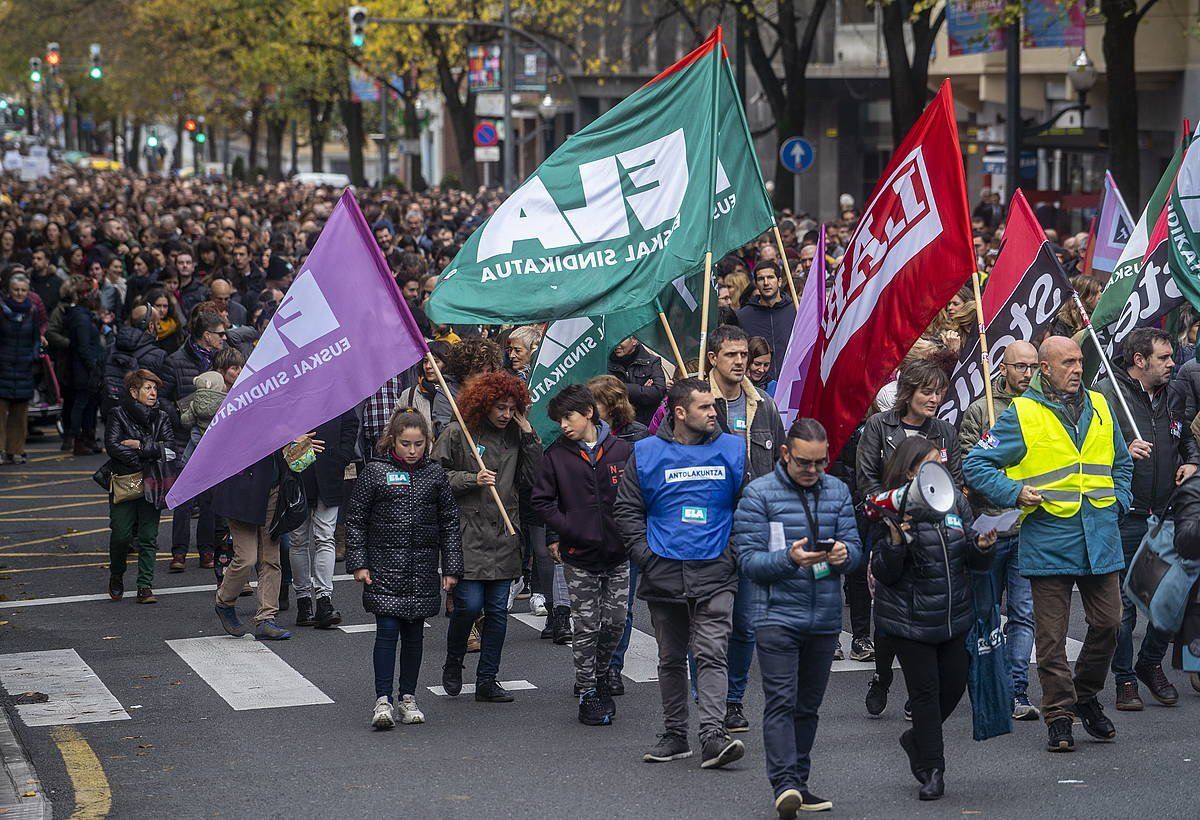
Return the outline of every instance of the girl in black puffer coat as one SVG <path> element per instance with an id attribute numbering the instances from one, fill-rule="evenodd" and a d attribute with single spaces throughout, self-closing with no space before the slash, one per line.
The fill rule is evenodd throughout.
<path id="1" fill-rule="evenodd" d="M 452 590 L 464 572 L 458 505 L 442 467 L 427 458 L 432 439 L 427 419 L 409 408 L 394 415 L 377 447 L 386 457 L 370 461 L 354 486 L 344 520 L 347 540 L 346 567 L 363 585 L 363 608 L 376 615 L 377 629 L 373 655 L 376 697 L 372 723 L 377 729 L 393 728 L 397 716 L 405 724 L 425 722 L 414 698 L 421 660 L 424 619 L 438 614 L 442 592 Z M 399 688 L 400 701 L 393 710 L 392 689 L 398 640 L 401 645 Z"/>
<path id="2" fill-rule="evenodd" d="M 968 570 L 987 570 L 996 538 L 995 531 L 976 537 L 972 531 L 973 517 L 968 503 L 957 490 L 956 510 L 935 521 L 906 519 L 899 525 L 885 519 L 872 526 L 868 536 L 872 554 L 871 569 L 876 580 L 875 605 L 876 633 L 899 658 L 908 689 L 913 725 L 900 738 L 914 776 L 922 785 L 918 796 L 923 800 L 935 800 L 943 795 L 945 763 L 942 724 L 955 709 L 965 690 L 970 662 L 965 640 L 974 618 Z M 883 489 L 896 489 L 911 481 L 923 463 L 940 461 L 940 447 L 919 435 L 903 440 L 887 463 L 882 476 Z"/>

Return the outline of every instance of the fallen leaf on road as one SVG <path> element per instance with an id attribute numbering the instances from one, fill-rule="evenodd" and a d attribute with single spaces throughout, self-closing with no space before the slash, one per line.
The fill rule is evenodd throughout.
<path id="1" fill-rule="evenodd" d="M 50 699 L 48 694 L 39 692 L 25 692 L 15 697 L 15 703 L 21 705 L 29 704 L 46 703 Z"/>
<path id="2" fill-rule="evenodd" d="M 35 797 L 38 793 L 35 791 L 27 791 L 22 794 L 22 797 L 29 798 Z"/>

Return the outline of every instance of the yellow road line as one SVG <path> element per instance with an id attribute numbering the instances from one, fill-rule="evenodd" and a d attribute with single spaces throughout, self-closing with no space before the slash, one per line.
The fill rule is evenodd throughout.
<path id="1" fill-rule="evenodd" d="M 0 486 L 0 495 L 10 492 L 35 488 L 68 484 L 76 484 L 84 482 L 87 479 L 79 478 L 55 481 L 41 482 L 10 486 Z M 98 486 L 95 492 L 100 492 Z"/>
<path id="2" fill-rule="evenodd" d="M 100 497 L 91 500 L 66 504 L 47 506 L 43 506 L 21 509 L 0 511 L 0 518 L 7 516 L 33 512 L 43 512 L 91 505 L 104 504 L 108 504 L 108 499 L 104 497 Z"/>
<path id="3" fill-rule="evenodd" d="M 21 500 L 59 500 L 81 496 L 77 495 L 61 494 L 29 494 L 25 495 L 15 495 L 4 497 L 0 497 L 0 503 Z M 107 503 L 107 498 L 102 496 L 89 503 Z"/>
<path id="4" fill-rule="evenodd" d="M 62 516 L 58 517 L 26 517 L 0 518 L 0 524 L 12 522 L 35 522 L 60 521 L 64 522 L 73 521 L 104 521 L 109 520 L 109 516 Z"/>
<path id="5" fill-rule="evenodd" d="M 99 556 L 107 556 L 110 554 L 106 551 L 102 552 L 6 552 L 3 557 L 8 558 L 50 557 L 60 557 L 69 558 Z"/>
<path id="6" fill-rule="evenodd" d="M 64 461 L 75 457 L 69 454 L 65 455 L 60 454 L 58 455 L 43 456 L 29 459 L 29 463 L 48 462 L 55 462 Z"/>
<path id="7" fill-rule="evenodd" d="M 102 765 L 91 746 L 73 726 L 55 726 L 51 733 L 52 737 L 60 752 L 74 791 L 74 810 L 71 816 L 72 820 L 95 820 L 108 817 L 112 809 L 112 795 L 110 786 Z"/>
<path id="8" fill-rule="evenodd" d="M 68 475 L 91 476 L 95 471 L 93 470 L 89 471 L 85 470 L 81 471 L 67 470 L 18 470 L 4 471 L 5 475 L 29 476 L 36 475 Z"/>
<path id="9" fill-rule="evenodd" d="M 0 546 L 0 552 L 25 546 L 32 546 L 45 543 L 51 543 L 63 538 L 75 538 L 107 532 L 109 531 L 109 527 L 97 528 L 99 529 L 88 530 L 62 534 L 49 537 Z"/>

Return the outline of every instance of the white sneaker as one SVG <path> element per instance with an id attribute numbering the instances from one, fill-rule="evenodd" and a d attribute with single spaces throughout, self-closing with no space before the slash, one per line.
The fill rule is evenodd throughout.
<path id="1" fill-rule="evenodd" d="M 377 700 L 374 707 L 372 721 L 372 726 L 378 730 L 387 730 L 393 728 L 396 724 L 395 718 L 392 705 L 386 696 L 381 696 Z"/>
<path id="2" fill-rule="evenodd" d="M 544 616 L 548 615 L 545 596 L 540 593 L 532 593 L 529 600 L 530 612 L 536 616 Z"/>
<path id="3" fill-rule="evenodd" d="M 396 708 L 399 713 L 401 723 L 406 724 L 422 724 L 426 721 L 423 713 L 418 706 L 413 695 L 404 695 L 401 701 L 397 704 Z"/>

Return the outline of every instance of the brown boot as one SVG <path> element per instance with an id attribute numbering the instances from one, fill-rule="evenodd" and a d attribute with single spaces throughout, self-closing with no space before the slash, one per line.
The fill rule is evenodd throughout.
<path id="1" fill-rule="evenodd" d="M 74 438 L 72 449 L 72 454 L 75 456 L 83 456 L 92 455 L 93 453 L 92 449 L 88 446 L 85 437 L 79 436 Z"/>

